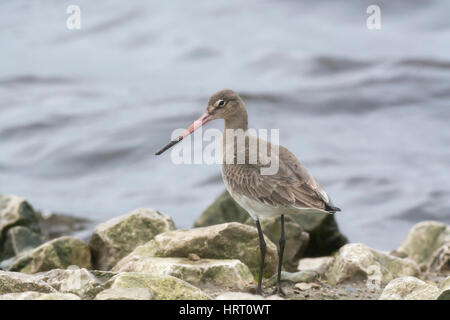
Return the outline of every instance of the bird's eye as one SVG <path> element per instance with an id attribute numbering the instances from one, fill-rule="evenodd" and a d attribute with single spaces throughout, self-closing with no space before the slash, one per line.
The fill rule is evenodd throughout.
<path id="1" fill-rule="evenodd" d="M 225 101 L 223 100 L 219 100 L 217 104 L 219 108 L 220 107 L 223 107 L 225 105 Z"/>

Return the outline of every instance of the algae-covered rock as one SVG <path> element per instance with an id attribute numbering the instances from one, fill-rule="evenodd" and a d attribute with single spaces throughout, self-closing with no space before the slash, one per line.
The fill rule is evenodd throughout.
<path id="1" fill-rule="evenodd" d="M 21 273 L 13 272 L 0 271 L 0 294 L 14 293 L 30 291 L 49 293 L 51 292 L 55 292 L 55 289 L 43 281 L 39 280 L 34 277 L 30 275 Z"/>
<path id="2" fill-rule="evenodd" d="M 99 293 L 95 298 L 95 300 L 154 300 L 154 293 L 146 288 L 122 288 L 118 287 L 114 288 L 107 289 Z"/>
<path id="3" fill-rule="evenodd" d="M 385 287 L 379 299 L 382 300 L 432 300 L 436 299 L 439 293 L 439 289 L 435 286 L 434 286 L 414 277 L 402 277 L 393 280 Z"/>
<path id="4" fill-rule="evenodd" d="M 414 260 L 419 264 L 429 268 L 433 265 L 433 269 L 438 269 L 444 271 L 447 267 L 450 269 L 449 253 L 446 251 L 446 247 L 450 246 L 450 227 L 442 223 L 434 221 L 425 221 L 417 224 L 411 229 L 407 237 L 401 245 L 396 251 L 401 254 L 403 254 Z"/>
<path id="5" fill-rule="evenodd" d="M 10 271 L 17 271 L 30 274 L 40 272 L 47 271 L 53 269 L 64 269 L 72 265 L 75 265 L 82 268 L 91 269 L 91 256 L 89 248 L 83 241 L 73 237 L 61 237 L 45 243 L 33 250 L 27 252 L 16 259 L 10 268 Z"/>
<path id="6" fill-rule="evenodd" d="M 175 229 L 174 224 L 170 217 L 154 210 L 148 209 L 137 209 L 130 213 L 110 220 L 101 224 L 96 227 L 89 243 L 92 251 L 94 268 L 101 270 L 109 270 L 122 258 L 139 246 L 151 240 L 158 234 Z"/>
<path id="7" fill-rule="evenodd" d="M 439 291 L 438 300 L 450 300 L 450 277 L 448 277 L 440 284 Z"/>
<path id="8" fill-rule="evenodd" d="M 156 300 L 204 300 L 211 298 L 198 288 L 197 288 L 186 282 L 177 278 L 171 276 L 165 275 L 164 276 L 147 273 L 123 272 L 112 278 L 109 282 L 111 288 L 146 288 L 153 292 Z"/>
<path id="9" fill-rule="evenodd" d="M 342 247 L 337 254 L 332 264 L 329 268 L 326 274 L 328 281 L 332 284 L 343 282 L 347 280 L 370 280 L 371 283 L 382 285 L 386 284 L 394 278 L 405 276 L 414 276 L 419 274 L 419 266 L 412 260 L 407 258 L 403 259 L 386 254 L 367 247 L 363 244 L 355 243 L 351 243 Z"/>
<path id="10" fill-rule="evenodd" d="M 316 272 L 319 275 L 324 275 L 334 260 L 334 257 L 325 256 L 327 257 L 305 258 L 304 258 L 299 261 L 298 268 L 299 271 L 304 271 L 308 270 Z"/>
<path id="11" fill-rule="evenodd" d="M 304 232 L 301 226 L 294 221 L 289 216 L 285 216 L 285 236 L 286 240 L 283 261 L 283 265 L 286 270 L 292 271 L 296 270 L 298 260 L 303 254 L 309 243 L 309 237 L 308 233 Z M 277 216 L 275 217 L 261 217 L 260 221 L 263 232 L 270 240 L 276 244 L 279 242 L 281 231 L 281 216 Z M 255 221 L 250 217 L 246 222 L 247 225 L 255 226 Z"/>
<path id="12" fill-rule="evenodd" d="M 53 293 L 45 293 L 29 291 L 30 292 L 14 293 L 0 295 L 0 300 L 80 300 L 80 297 L 77 296 L 73 294 L 67 294 L 55 292 Z"/>
<path id="13" fill-rule="evenodd" d="M 214 286 L 226 287 L 233 289 L 242 289 L 253 282 L 253 275 L 245 264 L 238 260 L 225 260 L 203 259 L 195 261 L 185 258 L 167 258 L 133 255 L 129 255 L 113 268 L 113 271 L 122 272 L 144 272 L 156 275 L 170 275 L 190 283 L 195 286 L 205 287 Z"/>
<path id="14" fill-rule="evenodd" d="M 8 229 L 6 236 L 6 240 L 4 244 L 3 259 L 5 259 L 16 256 L 26 251 L 37 247 L 41 245 L 44 241 L 43 237 L 39 234 L 32 231 L 29 228 L 21 226 L 16 226 Z"/>
<path id="15" fill-rule="evenodd" d="M 250 215 L 232 199 L 227 190 L 225 190 L 201 215 L 194 223 L 194 227 L 204 227 L 219 224 L 230 222 L 238 222 L 242 223 L 246 222 Z"/>
<path id="16" fill-rule="evenodd" d="M 30 204 L 25 199 L 12 195 L 0 195 L 0 260 L 8 258 L 12 254 L 10 248 L 6 250 L 9 251 L 5 256 L 3 253 L 7 235 L 9 229 L 17 226 L 21 226 L 29 228 L 31 232 L 40 233 L 39 221 L 36 214 Z"/>
<path id="17" fill-rule="evenodd" d="M 41 280 L 50 285 L 59 292 L 66 293 L 71 293 L 86 299 L 92 299 L 101 291 L 105 289 L 102 281 L 85 268 L 79 268 L 75 266 L 72 266 L 65 270 L 61 269 L 56 269 L 43 273 L 37 274 L 35 278 Z"/>
<path id="18" fill-rule="evenodd" d="M 137 256 L 174 257 L 186 258 L 192 253 L 197 255 L 201 258 L 212 259 L 238 259 L 248 266 L 254 275 L 257 275 L 259 270 L 260 254 L 258 233 L 256 228 L 242 224 L 233 222 L 213 226 L 186 230 L 181 229 L 167 232 L 158 235 L 151 241 L 135 249 L 131 254 Z M 270 276 L 275 272 L 277 264 L 277 250 L 275 245 L 266 236 L 267 250 L 265 261 L 265 275 Z"/>
<path id="19" fill-rule="evenodd" d="M 337 250 L 342 246 L 348 242 L 347 238 L 340 233 L 337 224 L 333 215 L 326 213 L 301 213 L 297 214 L 290 214 L 289 216 L 294 221 L 301 226 L 303 230 L 309 234 L 309 243 L 304 253 L 304 256 L 320 256 L 329 255 Z M 227 222 L 239 222 L 243 223 L 247 221 L 249 216 L 248 213 L 233 200 L 226 190 L 207 208 L 195 222 L 194 227 L 204 227 Z"/>

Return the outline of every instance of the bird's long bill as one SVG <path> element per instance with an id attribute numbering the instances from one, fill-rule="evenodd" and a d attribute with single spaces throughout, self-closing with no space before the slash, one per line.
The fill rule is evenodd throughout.
<path id="1" fill-rule="evenodd" d="M 177 138 L 177 139 L 173 140 L 169 143 L 163 148 L 154 155 L 159 155 L 161 154 L 176 144 L 181 141 L 187 136 L 191 134 L 196 130 L 208 122 L 211 121 L 211 116 L 207 113 L 209 112 L 205 112 L 202 116 L 195 121 L 186 129 L 184 133 Z"/>

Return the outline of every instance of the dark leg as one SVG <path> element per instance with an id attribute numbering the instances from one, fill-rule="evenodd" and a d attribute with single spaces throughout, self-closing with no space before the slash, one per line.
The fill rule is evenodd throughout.
<path id="1" fill-rule="evenodd" d="M 264 263 L 266 251 L 266 242 L 265 242 L 259 219 L 257 221 L 256 219 L 256 224 L 258 231 L 259 238 L 260 244 L 261 257 L 259 275 L 258 282 L 257 293 L 261 295 L 263 294 L 262 289 L 262 281 L 263 275 Z"/>
<path id="2" fill-rule="evenodd" d="M 276 293 L 280 295 L 284 295 L 284 294 L 281 287 L 281 272 L 283 261 L 283 256 L 285 245 L 286 240 L 285 237 L 284 216 L 285 215 L 281 215 L 281 233 L 279 242 L 278 261 L 278 270 L 276 288 L 275 293 Z"/>

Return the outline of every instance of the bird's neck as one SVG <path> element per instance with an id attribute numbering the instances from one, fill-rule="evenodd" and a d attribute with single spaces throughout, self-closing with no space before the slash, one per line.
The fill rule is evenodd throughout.
<path id="1" fill-rule="evenodd" d="M 234 129 L 234 130 L 238 129 L 242 129 L 244 132 L 248 130 L 248 117 L 247 112 L 244 110 L 240 112 L 236 116 L 225 119 L 225 130 L 228 129 Z"/>

